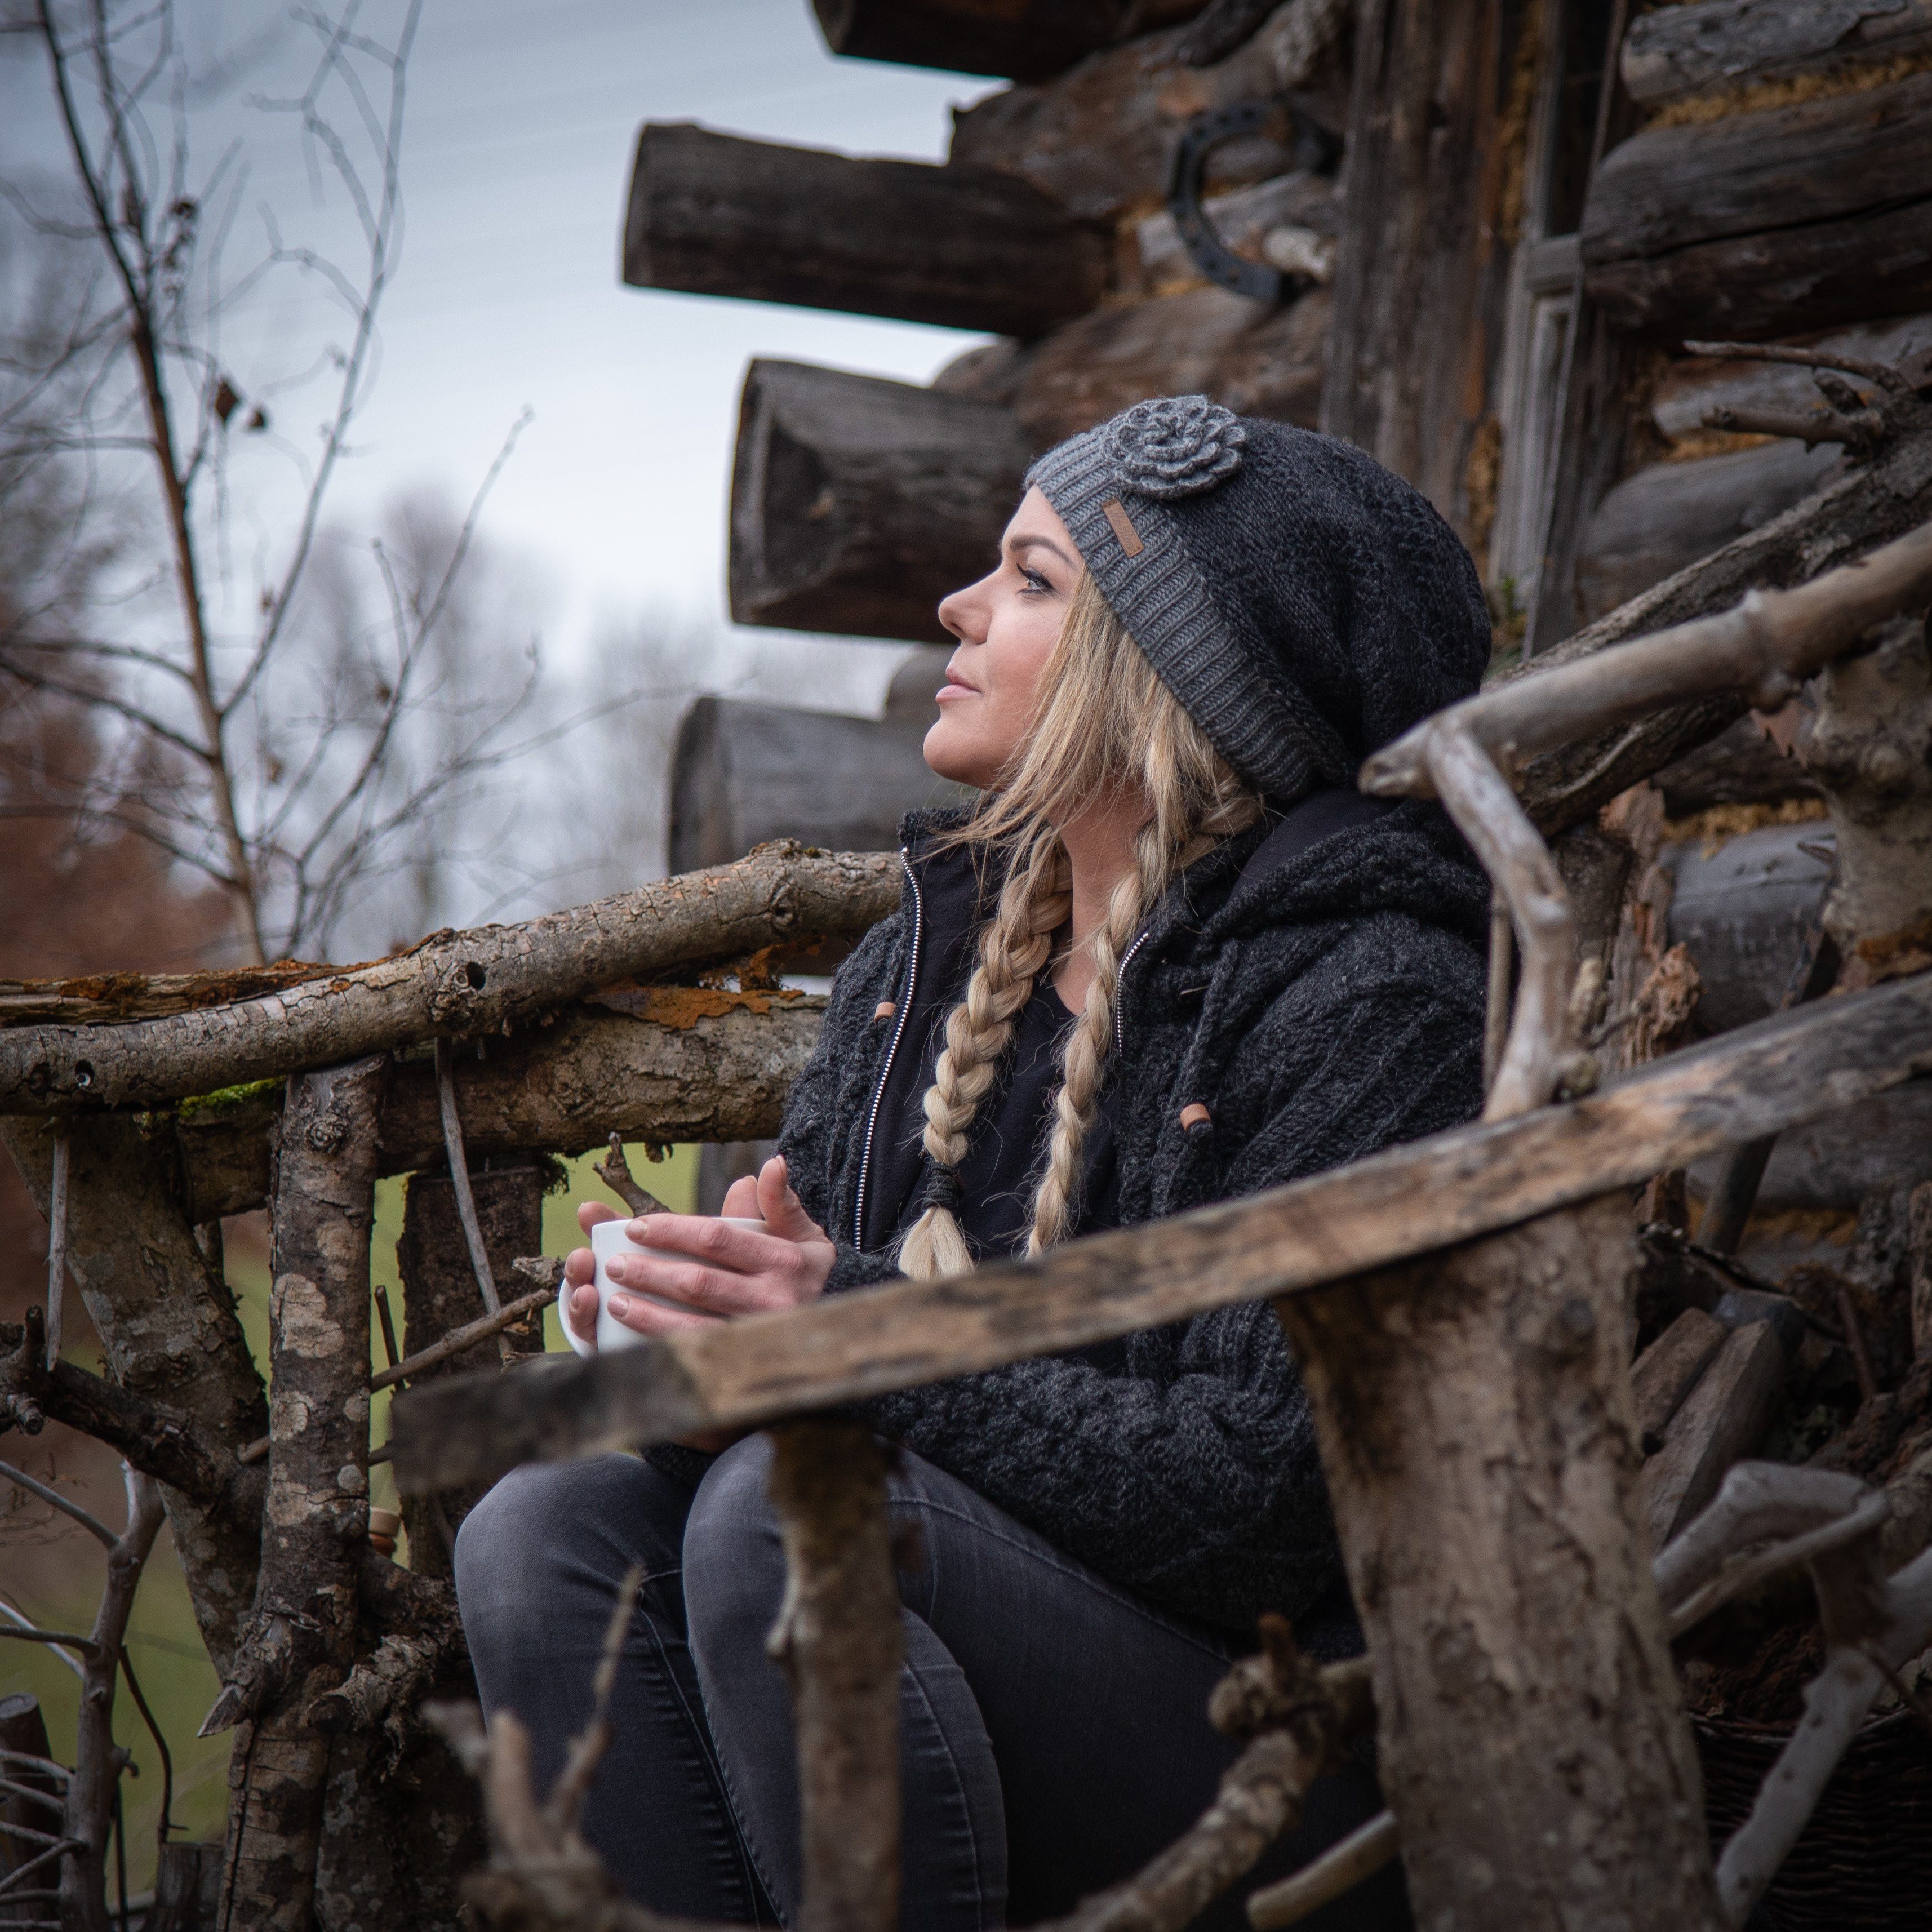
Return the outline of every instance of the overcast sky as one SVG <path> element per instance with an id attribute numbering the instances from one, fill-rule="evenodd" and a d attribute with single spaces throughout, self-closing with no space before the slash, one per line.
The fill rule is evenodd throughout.
<path id="1" fill-rule="evenodd" d="M 806 0 L 428 0 L 410 68 L 402 179 L 406 224 L 399 268 L 382 308 L 380 371 L 335 500 L 338 518 L 366 523 L 398 491 L 427 484 L 466 500 L 523 410 L 534 415 L 488 506 L 483 529 L 518 557 L 548 611 L 548 642 L 566 658 L 656 610 L 722 622 L 725 498 L 737 392 L 748 358 L 770 354 L 921 380 L 976 338 L 928 327 L 626 288 L 618 278 L 618 236 L 635 130 L 644 119 L 694 119 L 727 130 L 868 153 L 942 158 L 952 106 L 996 86 L 974 77 L 832 58 L 822 46 Z M 291 241 L 321 249 L 353 269 L 356 237 L 338 192 L 315 193 L 293 118 L 262 116 L 244 97 L 297 91 L 312 50 L 283 0 L 180 0 L 184 32 L 203 71 L 221 55 L 244 80 L 189 104 L 196 176 L 235 143 L 250 170 L 229 250 L 238 265 L 260 246 L 266 205 Z M 42 64 L 17 40 L 0 67 L 0 164 L 10 182 L 57 182 L 65 166 Z M 302 359 L 320 314 L 314 286 L 288 278 L 230 325 L 230 344 L 247 368 Z M 240 492 L 238 548 L 273 546 L 278 482 Z M 276 425 L 312 440 L 320 392 L 299 392 Z M 380 34 L 402 16 L 400 0 L 365 0 L 362 22 Z M 790 685 L 782 658 L 762 648 L 744 656 Z M 859 684 L 876 686 L 880 652 L 863 652 Z"/>

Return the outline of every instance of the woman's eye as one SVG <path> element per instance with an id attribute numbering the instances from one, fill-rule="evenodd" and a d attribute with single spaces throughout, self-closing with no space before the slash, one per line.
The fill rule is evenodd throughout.
<path id="1" fill-rule="evenodd" d="M 1024 584 L 1022 594 L 1035 593 L 1050 593 L 1052 589 L 1050 581 L 1038 571 L 1022 567 L 1020 572 Z"/>

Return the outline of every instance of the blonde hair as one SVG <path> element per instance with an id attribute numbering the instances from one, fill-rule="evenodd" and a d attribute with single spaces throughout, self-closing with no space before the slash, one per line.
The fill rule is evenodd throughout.
<path id="1" fill-rule="evenodd" d="M 1239 778 L 1168 689 L 1090 578 L 1083 574 L 1042 676 L 1034 722 L 1006 776 L 956 838 L 990 856 L 1000 848 L 1010 854 L 995 910 L 981 932 L 976 962 L 962 998 L 948 1016 L 933 1081 L 924 1097 L 923 1148 L 944 1182 L 964 1159 L 976 1109 L 993 1088 L 1016 1020 L 1071 915 L 1071 868 L 1055 826 L 1098 798 L 1137 794 L 1147 813 L 1135 837 L 1135 865 L 1112 890 L 1104 918 L 1089 940 L 1095 972 L 1084 1010 L 1066 1036 L 1046 1160 L 1035 1190 L 1027 1252 L 1035 1255 L 1064 1238 L 1076 1214 L 1086 1140 L 1095 1120 L 1113 1030 L 1119 962 L 1142 921 L 1180 871 L 1261 814 L 1261 796 Z M 925 1279 L 970 1271 L 974 1258 L 950 1204 L 932 1198 L 900 1244 L 899 1264 L 905 1274 Z"/>

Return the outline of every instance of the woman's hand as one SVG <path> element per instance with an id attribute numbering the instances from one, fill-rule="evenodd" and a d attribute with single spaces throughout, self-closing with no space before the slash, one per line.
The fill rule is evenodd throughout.
<path id="1" fill-rule="evenodd" d="M 806 1212 L 788 1184 L 784 1160 L 774 1156 L 758 1174 L 735 1181 L 724 1199 L 723 1216 L 764 1217 L 764 1230 L 733 1227 L 725 1218 L 658 1214 L 635 1218 L 627 1228 L 632 1240 L 676 1253 L 677 1259 L 639 1254 L 617 1254 L 607 1264 L 613 1287 L 639 1290 L 640 1294 L 612 1293 L 608 1306 L 613 1319 L 643 1335 L 658 1335 L 723 1318 L 796 1306 L 821 1294 L 834 1259 L 834 1244 Z M 566 1316 L 578 1338 L 594 1347 L 598 1310 L 593 1252 L 584 1247 L 572 1252 L 566 1260 Z M 577 1210 L 582 1231 L 619 1216 L 602 1204 L 584 1203 Z M 674 1307 L 644 1298 L 646 1294 L 679 1304 Z"/>

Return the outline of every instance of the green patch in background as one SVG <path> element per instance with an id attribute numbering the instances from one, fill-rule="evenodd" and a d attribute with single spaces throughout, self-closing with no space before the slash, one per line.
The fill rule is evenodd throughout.
<path id="1" fill-rule="evenodd" d="M 194 1736 L 220 1686 L 200 1641 L 170 1532 L 164 1528 L 146 1570 L 129 1626 L 127 1649 L 172 1758 L 175 1837 L 218 1840 L 224 1832 L 232 1732 L 202 1741 Z M 163 1790 L 160 1756 L 123 1685 L 116 1700 L 115 1736 L 132 1754 L 134 1773 L 123 1785 L 130 1894 L 152 1889 Z M 26 1690 L 40 1700 L 56 1760 L 72 1762 L 80 1679 L 55 1653 L 28 1642 L 0 1642 L 0 1697 Z M 256 1214 L 224 1224 L 226 1270 L 246 1338 L 259 1370 L 268 1362 L 269 1272 L 263 1217 Z M 560 1256 L 583 1244 L 574 1211 L 582 1200 L 621 1205 L 592 1172 L 596 1154 L 566 1162 L 569 1184 L 543 1203 L 543 1253 Z M 371 1285 L 387 1288 L 400 1329 L 403 1304 L 394 1248 L 401 1229 L 405 1180 L 396 1177 L 378 1183 L 371 1252 Z M 648 1163 L 641 1144 L 626 1147 L 626 1159 L 642 1182 L 676 1211 L 695 1209 L 699 1148 L 676 1146 L 661 1163 Z M 65 1602 L 19 1597 L 20 1610 L 43 1628 L 85 1631 L 91 1628 L 98 1598 L 78 1590 Z M 386 1463 L 371 1469 L 370 1502 L 379 1507 L 397 1507 L 393 1477 Z M 371 1444 L 388 1440 L 391 1390 L 373 1398 Z M 544 1316 L 545 1346 L 551 1352 L 566 1349 L 554 1306 Z M 371 1315 L 372 1366 L 386 1366 L 379 1324 Z M 99 1359 L 82 1364 L 100 1372 Z"/>

